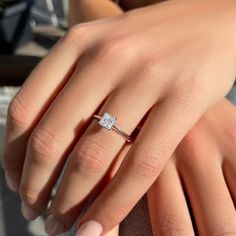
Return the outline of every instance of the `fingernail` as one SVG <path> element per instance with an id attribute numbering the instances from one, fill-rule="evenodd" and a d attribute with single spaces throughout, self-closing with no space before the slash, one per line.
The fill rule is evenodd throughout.
<path id="1" fill-rule="evenodd" d="M 49 215 L 45 223 L 45 232 L 49 235 L 56 235 L 63 232 L 65 228 L 63 224 L 56 219 L 53 215 Z"/>
<path id="2" fill-rule="evenodd" d="M 21 208 L 22 214 L 26 220 L 30 220 L 28 221 L 35 220 L 40 214 L 35 210 L 31 208 L 33 207 L 31 207 L 23 201 L 21 205 Z"/>
<path id="3" fill-rule="evenodd" d="M 102 225 L 96 221 L 92 220 L 88 221 L 81 226 L 77 232 L 76 236 L 100 236 L 103 230 Z"/>
<path id="4" fill-rule="evenodd" d="M 6 183 L 9 189 L 15 192 L 17 192 L 18 186 L 18 184 L 16 180 L 12 178 L 7 174 L 5 176 Z"/>

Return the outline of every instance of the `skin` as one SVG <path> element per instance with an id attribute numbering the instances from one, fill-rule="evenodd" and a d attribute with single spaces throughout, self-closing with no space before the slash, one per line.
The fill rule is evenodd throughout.
<path id="1" fill-rule="evenodd" d="M 68 22 L 70 27 L 82 22 L 86 22 L 99 19 L 105 18 L 111 16 L 115 16 L 124 13 L 124 10 L 119 6 L 113 2 L 109 0 L 100 0 L 99 2 L 96 0 L 69 0 L 69 5 Z M 118 236 L 119 234 L 119 224 L 116 226 L 110 231 L 105 235 L 107 236 Z M 119 162 L 117 160 L 116 165 L 117 167 L 112 170 L 110 174 L 111 178 L 115 173 L 115 169 L 117 171 Z M 98 191 L 101 192 L 102 190 Z M 106 182 L 105 185 L 107 184 Z"/>
<path id="2" fill-rule="evenodd" d="M 235 145 L 236 137 L 234 128 L 236 124 L 236 107 L 224 99 L 206 113 L 202 118 L 186 136 L 178 147 L 174 155 L 168 162 L 160 176 L 147 192 L 151 222 L 154 236 L 159 235 L 163 236 L 170 235 L 195 235 L 193 229 L 192 222 L 195 222 L 198 235 L 236 235 L 236 214 L 235 210 L 236 196 L 235 177 L 236 179 L 236 150 Z M 189 208 L 192 212 L 192 220 L 190 216 Z"/>
<path id="3" fill-rule="evenodd" d="M 236 189 L 235 185 L 236 171 L 236 149 L 235 147 L 236 137 L 234 128 L 236 124 L 236 107 L 227 100 L 223 99 L 206 113 L 183 139 L 159 176 L 152 185 L 147 192 L 147 196 L 150 216 L 152 229 L 154 236 L 163 236 L 180 235 L 193 236 L 197 233 L 200 235 L 236 235 L 236 214 L 235 210 L 236 198 Z M 111 175 L 118 170 L 120 165 L 131 145 L 126 145 L 118 156 Z M 196 225 L 195 230 L 193 227 L 194 221 Z M 192 213 L 192 219 L 190 215 L 190 210 Z"/>
<path id="4" fill-rule="evenodd" d="M 116 174 L 109 184 L 96 199 L 83 217 L 81 223 L 91 219 L 102 223 L 104 235 L 119 223 L 128 213 L 139 199 L 151 186 L 182 139 L 206 111 L 220 100 L 229 90 L 233 83 L 236 72 L 235 64 L 236 50 L 234 28 L 232 17 L 235 17 L 235 1 L 200 1 L 196 2 L 176 0 L 132 11 L 121 16 L 79 25 L 73 28 L 53 49 L 34 71 L 10 104 L 5 141 L 4 162 L 7 175 L 14 179 L 16 188 L 20 184 L 19 190 L 23 201 L 40 214 L 44 211 L 50 196 L 50 192 L 63 166 L 67 156 L 69 155 L 69 162 L 57 194 L 50 209 L 50 213 L 68 229 L 76 218 L 80 204 L 96 186 L 109 167 L 111 163 L 125 143 L 121 137 L 100 127 L 90 119 L 92 114 L 96 113 L 97 107 L 101 106 L 100 115 L 106 110 L 119 118 L 119 126 L 130 133 L 146 114 L 147 118 L 137 138 L 129 150 Z M 196 9 L 201 10 L 201 19 L 199 19 Z M 142 32 L 142 43 L 139 43 L 139 33 Z M 109 146 L 104 144 L 101 140 L 109 140 Z M 128 111 L 130 123 L 124 116 Z M 217 24 L 217 28 L 211 26 Z"/>

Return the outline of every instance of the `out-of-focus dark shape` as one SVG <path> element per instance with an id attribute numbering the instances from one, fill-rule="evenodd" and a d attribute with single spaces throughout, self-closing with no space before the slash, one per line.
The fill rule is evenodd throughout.
<path id="1" fill-rule="evenodd" d="M 39 62 L 41 58 L 33 56 L 16 56 L 4 55 L 0 55 L 0 86 L 19 86 L 23 83 L 30 73 L 38 63 Z"/>
<path id="2" fill-rule="evenodd" d="M 0 54 L 10 54 L 14 53 L 17 48 L 27 43 L 32 40 L 32 32 L 30 24 L 30 11 L 31 7 L 35 0 L 13 1 L 4 1 L 2 0 L 0 10 Z"/>

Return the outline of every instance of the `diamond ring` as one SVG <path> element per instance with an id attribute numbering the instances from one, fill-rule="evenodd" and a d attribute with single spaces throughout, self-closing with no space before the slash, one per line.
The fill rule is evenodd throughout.
<path id="1" fill-rule="evenodd" d="M 115 124 L 117 120 L 117 118 L 113 116 L 106 112 L 105 112 L 102 117 L 97 115 L 93 115 L 93 117 L 99 120 L 98 124 L 103 127 L 109 130 L 113 130 L 119 134 L 127 140 L 127 142 L 132 142 L 131 137 L 123 131 L 122 130 L 115 126 Z"/>

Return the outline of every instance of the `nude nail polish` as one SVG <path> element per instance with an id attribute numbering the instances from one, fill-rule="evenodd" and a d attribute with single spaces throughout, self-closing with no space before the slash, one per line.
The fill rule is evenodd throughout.
<path id="1" fill-rule="evenodd" d="M 57 235 L 61 233 L 65 230 L 64 224 L 63 224 L 56 219 L 53 215 L 49 215 L 45 223 L 45 232 L 49 235 Z"/>
<path id="2" fill-rule="evenodd" d="M 81 226 L 77 232 L 76 236 L 100 236 L 103 230 L 102 225 L 96 221 L 92 220 L 90 220 L 88 221 Z"/>
<path id="3" fill-rule="evenodd" d="M 28 221 L 34 220 L 40 215 L 39 213 L 27 204 L 24 202 L 22 202 L 21 207 L 22 214 L 26 220 L 30 220 Z"/>

